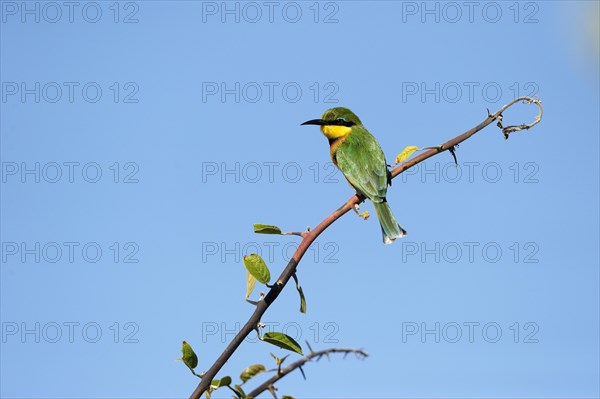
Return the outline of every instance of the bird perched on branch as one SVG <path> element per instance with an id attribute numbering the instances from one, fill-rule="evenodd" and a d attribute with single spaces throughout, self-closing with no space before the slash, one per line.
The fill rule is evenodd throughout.
<path id="1" fill-rule="evenodd" d="M 397 223 L 386 200 L 387 185 L 391 185 L 391 176 L 389 172 L 383 151 L 376 140 L 363 125 L 359 118 L 349 108 L 337 107 L 325 111 L 321 118 L 307 121 L 301 125 L 318 125 L 329 141 L 331 159 L 355 190 L 372 201 L 382 230 L 384 244 L 391 244 L 396 238 L 406 236 L 406 231 Z M 355 208 L 358 214 L 358 203 Z"/>

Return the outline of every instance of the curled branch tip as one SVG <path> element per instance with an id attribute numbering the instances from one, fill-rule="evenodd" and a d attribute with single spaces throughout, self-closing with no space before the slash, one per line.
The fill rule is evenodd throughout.
<path id="1" fill-rule="evenodd" d="M 510 134 L 518 131 L 530 129 L 541 121 L 543 113 L 543 108 L 540 99 L 531 97 L 520 97 L 515 99 L 503 107 L 495 114 L 490 116 L 498 121 L 497 126 L 501 129 L 505 139 L 509 139 L 508 138 Z M 502 113 L 511 106 L 519 101 L 525 104 L 534 104 L 538 106 L 539 111 L 533 122 L 529 124 L 512 125 L 508 126 L 504 126 L 502 122 L 503 117 Z"/>

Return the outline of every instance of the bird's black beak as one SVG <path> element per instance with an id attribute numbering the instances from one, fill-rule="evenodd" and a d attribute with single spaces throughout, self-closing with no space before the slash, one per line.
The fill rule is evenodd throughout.
<path id="1" fill-rule="evenodd" d="M 328 122 L 322 119 L 312 119 L 314 120 L 310 120 L 303 123 L 300 125 L 316 125 L 323 126 L 328 124 Z"/>

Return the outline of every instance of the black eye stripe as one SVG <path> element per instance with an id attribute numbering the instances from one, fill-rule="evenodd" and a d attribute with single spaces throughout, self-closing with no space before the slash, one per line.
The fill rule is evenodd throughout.
<path id="1" fill-rule="evenodd" d="M 356 125 L 356 123 L 349 121 L 348 121 L 343 118 L 337 118 L 335 119 L 326 121 L 327 125 L 334 126 L 342 126 L 351 127 Z"/>

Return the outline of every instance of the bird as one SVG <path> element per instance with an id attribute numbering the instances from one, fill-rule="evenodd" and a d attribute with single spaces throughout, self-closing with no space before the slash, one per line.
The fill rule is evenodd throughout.
<path id="1" fill-rule="evenodd" d="M 387 186 L 391 184 L 391 177 L 383 151 L 375 138 L 364 126 L 358 116 L 349 109 L 344 107 L 335 107 L 325 111 L 320 119 L 313 119 L 302 123 L 301 125 L 319 125 L 321 131 L 328 140 L 330 147 L 330 154 L 332 161 L 359 195 L 368 198 L 372 202 L 381 227 L 384 244 L 390 244 L 397 238 L 405 236 L 407 233 L 396 220 L 390 208 L 386 198 Z M 358 214 L 358 203 L 354 207 Z"/>

